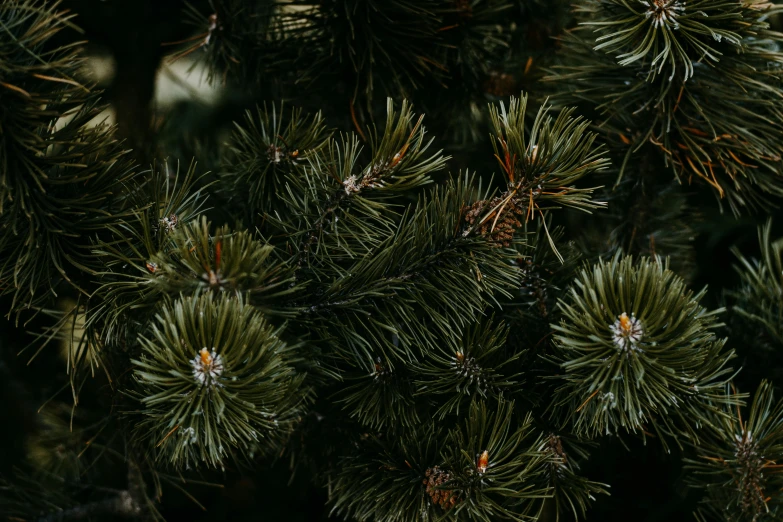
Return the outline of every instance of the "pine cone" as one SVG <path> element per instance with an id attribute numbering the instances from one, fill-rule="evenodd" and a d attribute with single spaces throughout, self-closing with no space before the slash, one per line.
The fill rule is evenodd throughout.
<path id="1" fill-rule="evenodd" d="M 483 218 L 488 210 L 498 208 L 475 230 L 479 234 L 489 238 L 499 246 L 508 247 L 511 243 L 516 229 L 522 226 L 522 222 L 516 217 L 524 214 L 526 209 L 518 198 L 513 198 L 504 205 L 500 205 L 505 197 L 496 197 L 488 202 L 484 200 L 478 201 L 469 207 L 465 214 L 465 220 L 469 225 L 473 225 L 479 220 Z M 497 211 L 501 212 L 501 217 L 497 217 Z"/>
<path id="2" fill-rule="evenodd" d="M 440 469 L 437 465 L 426 470 L 425 474 L 426 478 L 422 481 L 426 487 L 426 491 L 434 504 L 438 505 L 445 510 L 449 509 L 455 505 L 458 501 L 457 497 L 454 491 L 436 489 L 441 485 L 449 481 L 451 477 L 449 473 Z"/>

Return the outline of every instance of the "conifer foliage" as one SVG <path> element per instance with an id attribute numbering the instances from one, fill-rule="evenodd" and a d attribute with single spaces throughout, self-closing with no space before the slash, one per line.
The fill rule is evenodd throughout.
<path id="1" fill-rule="evenodd" d="M 727 365 L 733 354 L 722 350 L 725 340 L 718 340 L 713 333 L 716 315 L 698 305 L 703 293 L 695 296 L 684 288 L 683 281 L 661 263 L 643 259 L 635 263 L 630 256 L 621 259 L 616 255 L 612 261 L 595 265 L 590 273 L 585 270 L 576 278 L 567 299 L 559 303 L 564 317 L 559 325 L 554 325 L 557 362 L 565 372 L 565 383 L 559 391 L 565 401 L 574 401 L 566 411 L 575 412 L 577 430 L 611 434 L 620 430 L 639 431 L 645 425 L 659 433 L 664 425 L 669 430 L 698 428 L 703 422 L 704 411 L 711 409 L 713 403 L 732 403 L 732 398 L 721 389 L 732 370 Z"/>
<path id="2" fill-rule="evenodd" d="M 150 420 L 139 424 L 142 436 L 164 441 L 156 446 L 177 467 L 204 464 L 211 467 L 221 464 L 231 444 L 246 453 L 271 444 L 295 417 L 298 405 L 307 394 L 300 377 L 295 376 L 278 333 L 241 298 L 219 297 L 209 293 L 196 297 L 182 298 L 163 310 L 152 330 L 152 339 L 142 338 L 142 358 L 133 361 L 145 414 Z M 190 327 L 201 323 L 195 338 Z"/>
<path id="3" fill-rule="evenodd" d="M 190 60 L 223 96 L 212 108 L 196 102 L 192 112 L 216 123 L 195 125 L 179 111 L 156 106 L 155 126 L 130 149 L 102 113 L 124 89 L 99 89 L 86 67 L 91 31 L 79 28 L 79 1 L 9 0 L 0 5 L 0 296 L 6 321 L 0 327 L 0 380 L 27 421 L 10 428 L 23 451 L 0 462 L 0 512 L 10 520 L 179 520 L 200 508 L 205 520 L 232 519 L 290 504 L 287 520 L 305 495 L 316 500 L 318 517 L 365 521 L 515 521 L 606 520 L 605 512 L 633 501 L 611 493 L 624 485 L 606 468 L 640 458 L 641 443 L 675 467 L 688 486 L 676 509 L 701 521 L 773 521 L 782 516 L 783 411 L 776 388 L 783 366 L 782 240 L 773 240 L 773 219 L 759 229 L 760 253 L 735 240 L 736 280 L 722 277 L 717 288 L 692 285 L 715 280 L 694 247 L 696 234 L 708 235 L 741 214 L 751 221 L 773 208 L 782 194 L 783 114 L 781 35 L 771 28 L 779 7 L 755 0 L 589 0 L 575 4 L 534 0 L 204 0 L 181 4 L 178 37 L 157 43 L 171 52 L 167 60 Z M 263 484 L 266 498 L 253 505 L 239 483 Z M 119 118 L 120 129 L 139 128 Z"/>
<path id="4" fill-rule="evenodd" d="M 712 186 L 736 213 L 744 206 L 764 205 L 771 195 L 780 197 L 780 81 L 782 56 L 777 47 L 781 35 L 769 29 L 768 19 L 777 13 L 777 7 L 764 1 L 590 0 L 576 8 L 579 27 L 565 34 L 563 60 L 550 77 L 562 91 L 562 103 L 580 103 L 601 122 L 608 143 L 614 145 L 622 156 L 619 177 L 632 168 L 633 164 L 650 154 L 651 167 L 662 173 L 671 170 L 680 182 L 698 180 Z"/>
<path id="5" fill-rule="evenodd" d="M 61 281 L 80 287 L 79 274 L 95 272 L 98 268 L 90 255 L 88 238 L 128 213 L 120 198 L 123 185 L 133 182 L 134 175 L 125 150 L 106 127 L 86 125 L 100 112 L 97 92 L 78 81 L 82 60 L 77 53 L 78 41 L 60 45 L 53 42 L 55 35 L 72 25 L 72 16 L 58 10 L 53 6 L 37 3 L 4 2 L 0 9 L 2 20 L 2 99 L 1 103 L 2 139 L 0 143 L 0 199 L 2 236 L 0 240 L 2 292 L 14 296 L 14 307 L 31 306 L 46 288 L 53 292 Z"/>

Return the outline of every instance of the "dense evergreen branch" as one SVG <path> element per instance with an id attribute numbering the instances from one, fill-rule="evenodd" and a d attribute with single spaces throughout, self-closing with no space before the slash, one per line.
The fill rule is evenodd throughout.
<path id="1" fill-rule="evenodd" d="M 565 372 L 552 409 L 561 411 L 560 406 L 567 403 L 568 420 L 573 421 L 577 432 L 594 436 L 617 433 L 621 429 L 630 432 L 645 432 L 645 425 L 659 432 L 680 432 L 697 439 L 699 425 L 711 422 L 709 413 L 714 404 L 733 404 L 736 399 L 725 394 L 723 388 L 733 372 L 728 363 L 735 355 L 722 350 L 725 340 L 718 340 L 713 331 L 716 326 L 715 312 L 708 312 L 699 305 L 703 292 L 694 296 L 663 262 L 643 259 L 635 263 L 631 257 L 622 258 L 617 254 L 613 260 L 582 271 L 569 292 L 569 298 L 558 303 L 564 318 L 555 326 L 556 361 Z"/>

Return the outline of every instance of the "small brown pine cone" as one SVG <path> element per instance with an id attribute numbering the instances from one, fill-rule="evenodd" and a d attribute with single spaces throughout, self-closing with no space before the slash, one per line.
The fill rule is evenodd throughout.
<path id="1" fill-rule="evenodd" d="M 503 197 L 497 197 L 488 202 L 484 201 L 476 202 L 465 211 L 465 221 L 470 225 L 474 225 L 479 219 L 483 219 L 487 210 L 496 208 L 495 212 L 502 212 L 499 217 L 493 213 L 475 230 L 478 234 L 488 237 L 499 246 L 510 246 L 516 229 L 522 226 L 522 222 L 518 219 L 517 215 L 524 215 L 525 209 L 518 198 L 513 198 L 502 206 Z"/>
<path id="2" fill-rule="evenodd" d="M 456 494 L 452 491 L 436 489 L 451 478 L 449 473 L 440 469 L 437 465 L 426 470 L 425 474 L 426 478 L 422 482 L 426 487 L 426 492 L 431 499 L 432 503 L 438 505 L 445 510 L 455 505 L 458 501 Z"/>

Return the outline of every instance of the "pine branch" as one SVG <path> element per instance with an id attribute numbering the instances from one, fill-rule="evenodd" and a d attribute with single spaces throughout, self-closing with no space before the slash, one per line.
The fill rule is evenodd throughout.
<path id="1" fill-rule="evenodd" d="M 501 167 L 508 187 L 503 194 L 488 201 L 477 202 L 467 213 L 466 218 L 470 226 L 465 228 L 465 235 L 476 233 L 490 237 L 497 243 L 508 246 L 515 230 L 538 215 L 546 226 L 544 211 L 565 206 L 587 211 L 604 206 L 603 202 L 591 201 L 590 197 L 596 188 L 581 189 L 573 186 L 575 182 L 592 173 L 605 169 L 609 165 L 602 146 L 593 146 L 597 135 L 586 132 L 590 122 L 572 117 L 573 109 L 566 109 L 555 119 L 548 115 L 550 109 L 545 106 L 539 110 L 529 135 L 525 129 L 525 113 L 527 105 L 527 95 L 518 100 L 512 97 L 508 114 L 502 101 L 499 110 L 491 105 L 490 113 L 496 135 L 492 138 L 495 156 Z M 547 232 L 553 250 L 562 263 L 564 261 Z M 550 203 L 556 206 L 543 206 L 539 203 Z"/>
<path id="2" fill-rule="evenodd" d="M 78 51 L 78 43 L 56 45 L 54 38 L 61 30 L 74 28 L 69 15 L 57 9 L 57 4 L 49 5 L 37 1 L 13 0 L 0 6 L 0 69 L 5 71 L 2 83 L 3 110 L 0 119 L 4 137 L 0 147 L 0 293 L 14 296 L 10 312 L 41 304 L 57 294 L 59 283 L 86 293 L 82 279 L 100 268 L 89 253 L 90 238 L 101 233 L 107 226 L 127 217 L 116 199 L 123 185 L 136 177 L 133 164 L 109 127 L 89 124 L 102 110 L 96 92 L 79 82 L 83 58 Z"/>
<path id="3" fill-rule="evenodd" d="M 369 157 L 364 158 L 357 136 L 344 136 L 340 142 L 330 138 L 325 147 L 307 158 L 309 164 L 301 175 L 291 173 L 285 180 L 285 190 L 281 198 L 283 210 L 266 217 L 267 222 L 283 232 L 287 251 L 296 253 L 292 265 L 316 271 L 315 277 L 324 277 L 317 272 L 323 269 L 328 270 L 333 263 L 353 259 L 369 252 L 394 228 L 394 223 L 399 217 L 399 203 L 395 204 L 395 198 L 431 182 L 430 174 L 443 169 L 446 159 L 440 152 L 426 153 L 433 140 L 426 141 L 421 116 L 414 124 L 414 116 L 408 103 L 404 101 L 398 115 L 394 110 L 392 101 L 388 99 L 386 125 L 382 136 L 373 135 Z"/>
<path id="4" fill-rule="evenodd" d="M 473 400 L 493 398 L 499 400 L 504 394 L 511 395 L 514 387 L 520 388 L 522 384 L 520 373 L 514 373 L 521 353 L 507 353 L 505 348 L 508 331 L 506 325 L 489 320 L 480 320 L 462 331 L 456 347 L 450 344 L 425 354 L 416 371 L 415 391 L 414 396 L 424 396 L 442 403 L 433 416 L 441 420 L 449 414 L 460 415 L 460 405 L 465 412 L 465 402 L 469 403 Z"/>
<path id="5" fill-rule="evenodd" d="M 704 491 L 702 514 L 710 514 L 728 522 L 751 520 L 758 522 L 776 520 L 783 511 L 783 496 L 781 490 L 783 479 L 779 463 L 783 450 L 783 403 L 775 401 L 772 387 L 769 382 L 763 380 L 754 395 L 748 418 L 744 419 L 742 410 L 738 407 L 725 409 L 725 414 L 709 426 L 695 449 L 697 456 L 686 460 L 690 486 Z"/>
<path id="6" fill-rule="evenodd" d="M 567 299 L 561 300 L 558 305 L 563 316 L 559 324 L 554 324 L 556 355 L 552 358 L 564 371 L 564 375 L 554 378 L 562 382 L 551 407 L 554 412 L 566 412 L 577 433 L 592 437 L 624 431 L 647 434 L 646 426 L 659 433 L 681 433 L 698 441 L 698 426 L 707 422 L 716 405 L 734 404 L 737 399 L 724 393 L 724 386 L 734 372 L 727 364 L 734 356 L 733 351 L 723 351 L 724 340 L 717 339 L 713 331 L 717 325 L 716 312 L 708 312 L 698 304 L 705 292 L 695 295 L 685 290 L 683 282 L 659 260 L 642 259 L 634 263 L 633 258 L 616 255 L 611 261 L 583 270 L 576 279 Z"/>
<path id="7" fill-rule="evenodd" d="M 432 423 L 408 430 L 398 439 L 388 440 L 378 436 L 366 438 L 352 454 L 345 456 L 332 486 L 333 513 L 346 517 L 387 521 L 403 519 L 430 520 L 526 520 L 540 511 L 541 500 L 551 495 L 550 490 L 536 485 L 536 480 L 542 476 L 550 458 L 536 449 L 541 441 L 532 434 L 529 416 L 511 428 L 513 405 L 501 402 L 496 410 L 488 410 L 482 402 L 474 402 L 460 425 L 448 431 Z M 384 503 L 374 502 L 383 497 Z"/>
<path id="8" fill-rule="evenodd" d="M 777 343 L 783 342 L 783 252 L 783 239 L 771 239 L 772 221 L 768 220 L 763 227 L 759 227 L 758 236 L 762 259 L 749 259 L 743 256 L 738 249 L 732 249 L 739 263 L 735 268 L 741 280 L 740 288 L 727 294 L 736 301 L 731 310 L 742 318 L 744 323 L 748 323 L 761 328 Z"/>
<path id="9" fill-rule="evenodd" d="M 285 211 L 280 197 L 285 189 L 285 181 L 288 176 L 300 176 L 309 156 L 315 154 L 327 144 L 332 133 L 326 129 L 320 113 L 310 116 L 303 116 L 300 109 L 293 109 L 289 117 L 284 116 L 285 109 L 282 103 L 280 106 L 272 105 L 271 110 L 266 106 L 256 108 L 255 114 L 248 111 L 242 124 L 235 124 L 228 151 L 224 156 L 223 165 L 220 174 L 220 185 L 228 190 L 229 201 L 235 201 L 248 211 L 250 219 L 254 221 L 258 214 L 265 215 Z"/>
<path id="10" fill-rule="evenodd" d="M 595 482 L 584 476 L 579 475 L 579 462 L 588 459 L 588 454 L 578 439 L 574 439 L 550 433 L 543 441 L 539 449 L 550 455 L 551 459 L 546 470 L 546 485 L 552 488 L 553 494 L 552 498 L 557 521 L 562 516 L 572 516 L 577 520 L 586 516 L 589 502 L 596 500 L 594 495 L 603 494 L 608 494 L 608 485 Z"/>
<path id="11" fill-rule="evenodd" d="M 470 203 L 472 189 L 467 178 L 433 191 L 432 198 L 423 200 L 416 210 L 403 217 L 398 229 L 367 255 L 336 273 L 352 275 L 337 277 L 317 291 L 318 299 L 308 311 L 317 317 L 308 316 L 317 335 L 323 339 L 338 338 L 341 342 L 331 342 L 334 353 L 371 372 L 377 357 L 393 367 L 395 360 L 416 360 L 415 350 L 425 347 L 437 349 L 439 336 L 449 336 L 455 327 L 460 329 L 471 319 L 483 313 L 488 301 L 497 293 L 509 292 L 516 282 L 517 270 L 505 259 L 510 252 L 500 252 L 483 237 L 467 237 L 460 232 L 463 211 Z"/>
<path id="12" fill-rule="evenodd" d="M 218 467 L 234 452 L 245 457 L 256 452 L 268 453 L 277 450 L 299 417 L 302 405 L 308 401 L 309 390 L 303 383 L 304 375 L 295 373 L 292 364 L 298 360 L 294 347 L 285 345 L 280 338 L 283 328 L 273 329 L 256 310 L 246 304 L 241 295 L 224 294 L 218 297 L 208 293 L 198 297 L 183 297 L 163 309 L 149 335 L 142 338 L 143 352 L 141 358 L 133 360 L 138 388 L 134 390 L 140 405 L 136 436 L 147 443 L 152 456 L 178 469 L 197 466 Z"/>
<path id="13" fill-rule="evenodd" d="M 764 208 L 783 193 L 781 176 L 780 115 L 783 108 L 780 87 L 783 59 L 776 46 L 782 35 L 770 29 L 768 19 L 780 10 L 770 2 L 687 2 L 659 0 L 638 4 L 624 0 L 605 1 L 593 1 L 579 10 L 583 27 L 564 35 L 564 55 L 568 57 L 547 79 L 559 85 L 558 105 L 567 106 L 581 101 L 585 109 L 598 112 L 596 121 L 619 162 L 618 183 L 631 171 L 630 166 L 642 161 L 647 166 L 670 168 L 680 182 L 694 179 L 710 185 L 736 215 L 744 209 Z M 645 151 L 652 150 L 656 159 L 648 161 Z M 617 58 L 606 53 L 624 50 Z M 597 41 L 590 27 L 602 34 Z M 671 74 L 660 75 L 666 68 Z"/>

